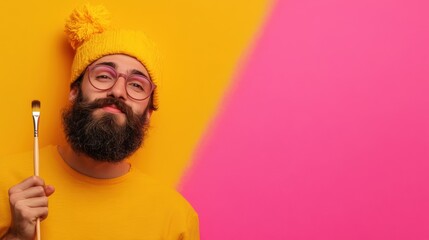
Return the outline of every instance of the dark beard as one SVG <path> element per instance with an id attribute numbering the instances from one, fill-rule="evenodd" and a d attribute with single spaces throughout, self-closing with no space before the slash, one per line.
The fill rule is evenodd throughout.
<path id="1" fill-rule="evenodd" d="M 91 102 L 84 101 L 81 91 L 79 91 L 78 97 L 68 109 L 65 109 L 62 115 L 64 129 L 67 141 L 71 145 L 72 149 L 78 153 L 82 153 L 97 161 L 115 163 L 122 161 L 132 154 L 142 145 L 146 131 L 148 127 L 148 123 L 146 120 L 147 109 L 142 116 L 136 116 L 130 107 L 121 101 L 115 98 L 109 98 L 97 99 Z M 93 115 L 94 110 L 110 105 L 114 105 L 126 115 L 126 122 L 121 126 L 116 123 L 116 115 L 109 113 L 105 113 L 96 119 Z"/>

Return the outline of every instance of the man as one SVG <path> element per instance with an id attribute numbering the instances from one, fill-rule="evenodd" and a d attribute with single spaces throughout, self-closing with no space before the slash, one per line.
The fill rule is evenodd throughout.
<path id="1" fill-rule="evenodd" d="M 152 112 L 157 109 L 154 97 L 156 89 L 155 83 L 158 69 L 156 51 L 150 41 L 140 32 L 108 29 L 105 10 L 101 7 L 93 7 L 87 5 L 75 10 L 66 24 L 66 28 L 71 44 L 76 50 L 72 68 L 71 87 L 69 98 L 72 104 L 63 112 L 63 123 L 67 144 L 63 146 L 48 146 L 40 151 L 41 164 L 40 177 L 32 177 L 31 153 L 20 154 L 0 161 L 0 168 L 8 173 L 0 182 L 0 239 L 34 239 L 36 232 L 36 220 L 41 219 L 41 238 L 49 239 L 199 239 L 198 216 L 186 200 L 175 191 L 165 187 L 133 167 L 128 159 L 142 144 Z"/>

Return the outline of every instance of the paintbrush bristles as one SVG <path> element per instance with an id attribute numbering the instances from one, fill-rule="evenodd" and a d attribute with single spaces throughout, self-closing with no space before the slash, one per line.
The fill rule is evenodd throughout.
<path id="1" fill-rule="evenodd" d="M 32 103 L 32 111 L 35 112 L 40 112 L 40 105 L 41 105 L 39 100 L 33 100 Z"/>
<path id="2" fill-rule="evenodd" d="M 34 137 L 38 137 L 38 128 L 40 113 L 40 105 L 41 105 L 39 100 L 33 100 L 32 103 L 32 112 L 34 128 Z"/>

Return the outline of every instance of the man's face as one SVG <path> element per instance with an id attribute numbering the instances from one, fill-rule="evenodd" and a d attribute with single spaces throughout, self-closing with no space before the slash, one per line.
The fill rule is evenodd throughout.
<path id="1" fill-rule="evenodd" d="M 126 91 L 125 82 L 127 80 L 120 76 L 112 88 L 107 90 L 99 90 L 93 87 L 89 81 L 88 75 L 88 71 L 86 71 L 82 80 L 81 87 L 83 97 L 86 101 L 90 102 L 96 99 L 112 97 L 117 98 L 122 101 L 130 107 L 136 115 L 142 115 L 145 111 L 148 105 L 150 97 L 141 101 L 137 101 L 129 97 Z M 129 74 L 136 71 L 141 73 L 148 77 L 149 75 L 147 70 L 139 61 L 132 57 L 120 54 L 103 56 L 90 65 L 104 64 L 105 63 L 115 67 L 116 72 L 120 73 Z M 126 115 L 113 105 L 111 106 L 105 107 L 98 109 L 93 113 L 95 117 L 99 117 L 105 114 L 113 114 L 119 124 L 124 124 L 126 119 Z M 78 93 L 75 88 L 70 91 L 70 99 L 72 100 L 77 97 Z M 151 113 L 147 111 L 147 118 L 149 118 Z"/>
<path id="2" fill-rule="evenodd" d="M 71 89 L 70 96 L 73 102 L 72 106 L 64 111 L 63 116 L 64 128 L 68 142 L 75 151 L 83 153 L 97 161 L 110 162 L 117 162 L 121 161 L 136 151 L 143 141 L 145 131 L 147 127 L 150 114 L 147 109 L 149 98 L 141 101 L 136 101 L 129 97 L 125 88 L 125 78 L 119 77 L 116 83 L 111 89 L 105 90 L 98 90 L 89 82 L 87 70 L 82 80 L 80 89 Z M 133 71 L 137 71 L 147 75 L 147 71 L 142 64 L 133 58 L 123 55 L 110 55 L 97 60 L 92 64 L 102 64 L 107 63 L 115 67 L 117 72 L 127 74 Z"/>

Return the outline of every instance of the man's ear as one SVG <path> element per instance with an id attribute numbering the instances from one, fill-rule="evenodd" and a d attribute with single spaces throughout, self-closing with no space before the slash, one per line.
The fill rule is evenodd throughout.
<path id="1" fill-rule="evenodd" d="M 150 120 L 151 115 L 153 111 L 154 110 L 149 109 L 146 113 L 146 122 L 149 122 Z"/>
<path id="2" fill-rule="evenodd" d="M 71 101 L 71 102 L 75 100 L 77 98 L 78 94 L 78 87 L 73 87 L 70 89 L 69 96 L 69 101 Z"/>

